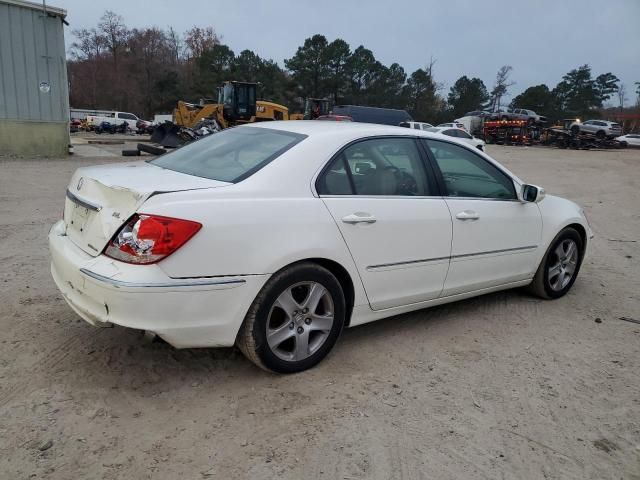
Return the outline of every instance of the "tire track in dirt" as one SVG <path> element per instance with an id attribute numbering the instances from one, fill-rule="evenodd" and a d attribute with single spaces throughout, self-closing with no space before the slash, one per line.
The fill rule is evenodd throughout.
<path id="1" fill-rule="evenodd" d="M 44 354 L 42 360 L 37 360 L 31 364 L 28 368 L 31 377 L 30 381 L 17 381 L 10 385 L 5 384 L 5 388 L 0 391 L 0 408 L 4 408 L 5 406 L 19 395 L 26 396 L 33 391 L 39 388 L 33 377 L 41 374 L 45 374 L 63 361 L 71 354 L 77 354 L 81 347 L 100 334 L 101 329 L 90 328 L 73 335 Z"/>

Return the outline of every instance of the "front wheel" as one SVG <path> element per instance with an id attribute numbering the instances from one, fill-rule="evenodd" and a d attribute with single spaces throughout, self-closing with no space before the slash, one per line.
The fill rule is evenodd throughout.
<path id="1" fill-rule="evenodd" d="M 305 370 L 314 366 L 326 356 L 335 344 L 345 322 L 346 312 L 345 298 L 340 283 L 332 273 L 319 265 L 305 262 L 291 266 L 275 274 L 266 284 L 255 299 L 246 316 L 238 336 L 237 345 L 247 358 L 263 369 L 281 373 L 293 373 Z"/>
<path id="2" fill-rule="evenodd" d="M 528 288 L 531 293 L 545 299 L 554 299 L 562 297 L 571 289 L 578 275 L 582 260 L 583 252 L 583 244 L 582 239 L 576 230 L 570 227 L 561 231 L 554 239 L 541 262 L 534 278 Z"/>

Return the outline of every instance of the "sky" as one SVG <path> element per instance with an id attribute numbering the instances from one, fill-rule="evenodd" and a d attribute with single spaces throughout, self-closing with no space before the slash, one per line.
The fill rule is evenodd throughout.
<path id="1" fill-rule="evenodd" d="M 122 14 L 128 27 L 157 26 L 163 28 L 171 26 L 180 33 L 194 26 L 212 26 L 225 44 L 237 53 L 249 49 L 284 66 L 284 59 L 292 56 L 305 39 L 317 33 L 325 35 L 329 41 L 342 37 L 354 49 L 361 44 L 373 51 L 376 58 L 387 66 L 397 61 L 408 74 L 435 59 L 434 74 L 437 81 L 444 84 L 443 95 L 459 76 L 478 77 L 491 89 L 498 69 L 503 65 L 513 66 L 511 95 L 516 95 L 529 86 L 544 83 L 553 88 L 569 70 L 584 64 L 591 65 L 594 77 L 601 73 L 613 72 L 626 86 L 630 103 L 635 99 L 635 82 L 640 81 L 640 0 L 424 0 L 198 0 L 111 0 L 107 2 L 80 0 L 47 0 L 47 4 L 66 9 L 70 25 L 65 32 L 67 46 L 73 42 L 72 29 L 94 27 L 106 9 Z"/>

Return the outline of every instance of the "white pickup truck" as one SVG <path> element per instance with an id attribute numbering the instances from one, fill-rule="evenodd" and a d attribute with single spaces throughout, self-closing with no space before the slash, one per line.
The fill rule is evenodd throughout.
<path id="1" fill-rule="evenodd" d="M 140 119 L 135 115 L 131 113 L 114 111 L 107 115 L 98 115 L 100 116 L 88 115 L 87 118 L 87 124 L 94 126 L 99 126 L 103 122 L 107 122 L 113 125 L 120 125 L 125 121 L 131 129 L 135 131 L 137 128 L 136 124 Z"/>

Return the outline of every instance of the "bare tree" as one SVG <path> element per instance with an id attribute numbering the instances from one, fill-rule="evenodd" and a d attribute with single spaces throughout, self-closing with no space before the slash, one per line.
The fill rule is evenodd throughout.
<path id="1" fill-rule="evenodd" d="M 220 39 L 212 27 L 206 27 L 206 28 L 194 26 L 184 34 L 185 39 L 184 41 L 192 58 L 196 58 L 201 57 L 204 52 L 220 44 Z"/>
<path id="2" fill-rule="evenodd" d="M 177 32 L 170 26 L 166 33 L 167 41 L 170 47 L 172 54 L 172 62 L 175 66 L 179 63 L 183 53 L 184 47 L 184 43 L 179 33 Z"/>
<path id="3" fill-rule="evenodd" d="M 496 77 L 496 81 L 490 95 L 491 98 L 490 105 L 492 111 L 499 110 L 502 97 L 506 95 L 509 87 L 515 84 L 515 82 L 509 80 L 509 76 L 513 68 L 508 65 L 503 65 L 498 71 Z"/>
<path id="4" fill-rule="evenodd" d="M 619 104 L 621 110 L 624 108 L 624 104 L 626 100 L 626 87 L 624 83 L 621 83 L 618 87 L 617 91 L 616 93 L 618 98 Z"/>
<path id="5" fill-rule="evenodd" d="M 104 15 L 102 16 L 98 25 L 98 28 L 104 37 L 106 42 L 106 46 L 112 56 L 115 68 L 117 69 L 119 57 L 126 48 L 126 43 L 130 33 L 126 26 L 125 26 L 123 17 L 112 11 L 106 11 Z"/>

